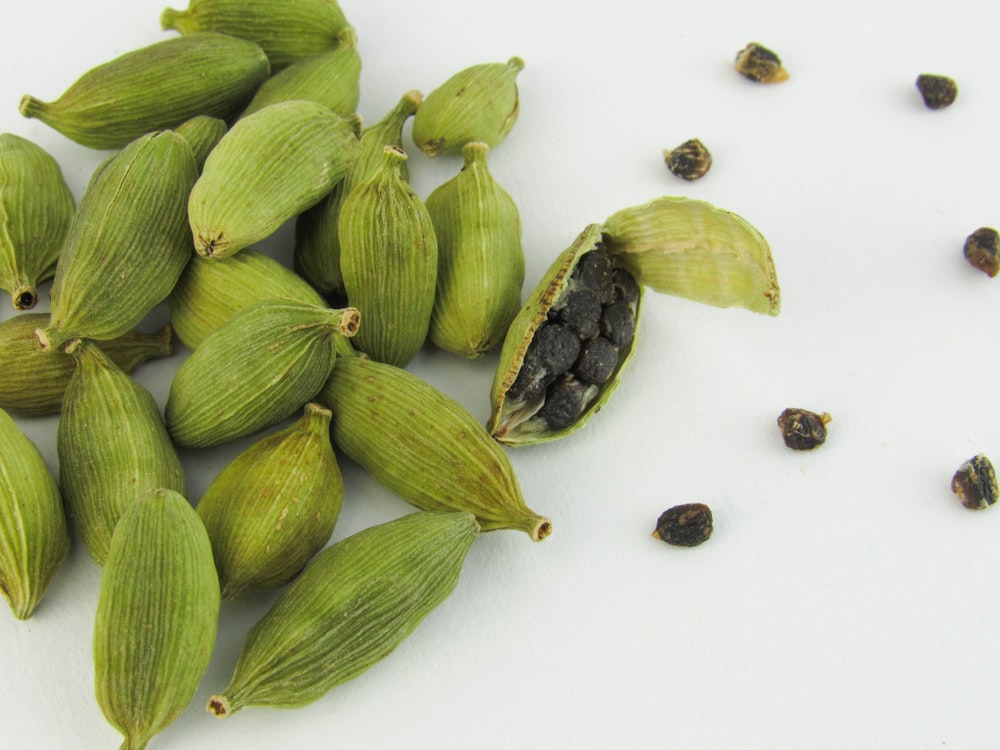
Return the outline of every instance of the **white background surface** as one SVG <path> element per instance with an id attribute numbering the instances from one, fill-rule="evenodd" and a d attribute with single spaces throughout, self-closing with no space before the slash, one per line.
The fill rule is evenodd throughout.
<path id="1" fill-rule="evenodd" d="M 528 268 L 525 293 L 585 225 L 664 193 L 702 198 L 743 215 L 770 240 L 784 297 L 777 319 L 648 294 L 643 311 L 638 351 L 619 391 L 584 430 L 561 442 L 509 451 L 529 504 L 554 521 L 554 534 L 539 545 L 517 532 L 493 532 L 474 544 L 456 592 L 387 660 L 303 710 L 249 709 L 221 722 L 204 713 L 205 699 L 226 686 L 246 632 L 276 596 L 268 592 L 223 605 L 216 656 L 188 712 L 151 742 L 156 748 L 653 748 L 996 748 L 1000 687 L 1000 508 L 973 514 L 948 489 L 955 468 L 980 451 L 1000 461 L 997 331 L 1000 285 L 964 262 L 961 244 L 975 228 L 999 225 L 1000 103 L 994 17 L 984 3 L 842 3 L 818 11 L 784 0 L 767 3 L 536 2 L 342 2 L 357 30 L 363 59 L 361 115 L 373 123 L 408 89 L 430 90 L 467 65 L 523 56 L 521 121 L 491 156 L 491 170 L 521 206 Z M 113 748 L 120 741 L 94 700 L 91 637 L 100 573 L 78 543 L 31 621 L 0 615 L 2 746 L 12 748 Z M 78 199 L 102 153 L 88 151 L 16 111 L 23 92 L 52 100 L 89 67 L 164 37 L 157 23 L 163 0 L 38 1 L 4 5 L 0 35 L 0 129 L 31 138 L 57 156 Z M 410 366 L 485 420 L 496 355 L 471 363 L 429 348 Z M 412 510 L 344 460 L 347 495 L 335 539 Z M 715 511 L 716 534 L 699 549 L 673 549 L 649 537 L 660 511 L 689 500 L 705 502 Z M 828 444 L 810 454 L 785 449 L 774 420 L 787 405 L 832 413 Z M 754 39 L 780 53 L 792 78 L 770 88 L 745 81 L 730 68 L 735 52 Z M 704 140 L 716 162 L 702 182 L 685 183 L 666 172 L 659 152 L 694 136 Z M 249 440 L 208 451 L 184 452 L 193 501 Z M 961 89 L 955 106 L 935 113 L 924 107 L 912 82 L 922 71 L 952 75 Z M 410 173 L 422 197 L 460 168 L 457 157 L 430 161 L 414 151 Z M 162 405 L 184 348 L 168 360 L 148 363 L 136 375 Z M 55 468 L 55 418 L 18 420 Z M 287 260 L 292 236 L 287 226 L 262 247 Z M 14 314 L 5 297 L 0 320 Z M 147 327 L 166 319 L 159 307 Z"/>

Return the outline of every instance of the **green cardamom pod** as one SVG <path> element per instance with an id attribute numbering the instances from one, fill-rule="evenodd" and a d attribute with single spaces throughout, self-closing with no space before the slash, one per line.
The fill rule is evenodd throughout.
<path id="1" fill-rule="evenodd" d="M 330 434 L 330 411 L 311 402 L 306 406 L 304 415 L 293 425 L 262 438 L 240 454 L 221 471 L 209 486 L 197 507 L 211 540 L 223 598 L 233 599 L 248 587 L 272 588 L 284 585 L 298 575 L 308 562 L 330 540 L 343 502 L 343 480 L 332 448 Z"/>
<path id="2" fill-rule="evenodd" d="M 47 103 L 26 95 L 21 100 L 20 111 L 25 117 L 36 118 L 80 144 L 94 149 L 118 149 L 147 133 L 176 127 L 195 116 L 204 115 L 228 119 L 240 111 L 271 73 L 267 57 L 257 44 L 221 34 L 201 33 L 163 41 L 128 53 L 94 68 L 83 75 L 55 101 Z"/>
<path id="3" fill-rule="evenodd" d="M 353 336 L 358 329 L 360 316 L 355 308 L 329 309 L 309 303 L 290 300 L 266 300 L 245 307 L 219 328 L 209 334 L 177 370 L 169 391 L 165 412 L 169 432 L 178 446 L 199 447 L 217 444 L 257 432 L 295 414 L 314 398 L 325 382 L 335 362 L 335 335 Z"/>
<path id="4" fill-rule="evenodd" d="M 186 499 L 173 490 L 155 488 L 133 502 L 119 521 L 102 574 L 95 622 L 93 647 L 96 698 L 108 722 L 126 738 L 121 750 L 144 750 L 151 738 L 172 723 L 190 703 L 209 664 L 215 642 L 220 602 L 219 586 L 208 536 L 200 519 Z"/>
<path id="5" fill-rule="evenodd" d="M 470 513 L 416 513 L 367 529 L 334 544 L 319 554 L 249 633 L 228 688 L 208 701 L 208 710 L 221 719 L 247 706 L 300 707 L 315 701 L 336 686 L 354 678 L 391 653 L 456 587 L 467 552 L 477 537 L 478 527 Z"/>
<path id="6" fill-rule="evenodd" d="M 0 408 L 0 591 L 7 600 L 15 617 L 23 620 L 29 618 L 42 598 L 48 586 L 70 549 L 71 539 L 58 486 L 34 443 L 20 431 L 8 414 Z"/>
<path id="7" fill-rule="evenodd" d="M 262 85 L 242 115 L 246 116 L 275 103 L 292 100 L 306 100 L 316 102 L 343 116 L 349 116 L 356 111 L 360 96 L 361 59 L 357 49 L 357 37 L 353 28 L 347 27 L 339 34 L 339 43 L 334 49 L 298 61 L 278 72 Z"/>
<path id="8" fill-rule="evenodd" d="M 293 299 L 325 307 L 324 299 L 302 278 L 273 258 L 255 250 L 247 249 L 231 257 L 215 260 L 193 254 L 185 269 L 167 300 L 171 320 L 179 339 L 193 351 L 206 336 L 231 318 L 236 312 L 250 304 L 267 299 Z"/>
<path id="9" fill-rule="evenodd" d="M 382 161 L 385 145 L 401 146 L 403 125 L 417 110 L 422 100 L 420 91 L 410 91 L 404 95 L 393 109 L 382 120 L 363 130 L 360 140 L 360 154 L 342 182 L 315 206 L 302 213 L 296 220 L 293 265 L 296 271 L 309 281 L 320 292 L 327 295 L 344 295 L 344 286 L 340 263 L 340 246 L 338 232 L 339 215 L 345 198 L 356 185 L 372 176 Z M 408 169 L 404 160 L 400 165 L 400 174 L 403 180 L 409 182 Z"/>
<path id="10" fill-rule="evenodd" d="M 186 493 L 185 474 L 152 395 L 123 371 L 93 342 L 78 339 L 67 345 L 67 353 L 76 361 L 76 370 L 67 386 L 57 430 L 57 447 L 60 469 L 60 484 L 72 522 L 91 557 L 99 565 L 103 565 L 108 555 L 115 526 L 129 506 L 145 491 L 159 488 L 172 489 L 182 494 Z"/>
<path id="11" fill-rule="evenodd" d="M 331 430 L 335 446 L 368 471 L 378 482 L 420 509 L 473 512 L 483 530 L 515 529 L 527 532 L 537 542 L 551 533 L 551 522 L 527 507 L 513 469 L 505 452 L 462 405 L 405 370 L 358 356 L 341 356 L 317 399 L 333 411 Z"/>
<path id="12" fill-rule="evenodd" d="M 485 142 L 492 147 L 502 142 L 516 122 L 519 111 L 519 98 L 515 79 L 524 67 L 524 60 L 513 56 L 507 63 L 491 63 L 475 65 L 458 72 L 429 94 L 414 119 L 412 137 L 417 146 L 427 155 L 432 157 L 442 153 L 460 153 L 464 144 L 475 141 Z"/>
<path id="13" fill-rule="evenodd" d="M 205 115 L 201 115 L 188 120 L 177 127 L 174 132 L 183 137 L 191 148 L 197 165 L 200 172 L 208 155 L 229 129 L 225 121 L 218 118 Z"/>
<path id="14" fill-rule="evenodd" d="M 780 309 L 780 294 L 774 264 L 768 244 L 760 232 L 739 216 L 702 201 L 679 197 L 661 197 L 642 205 L 621 210 L 609 217 L 604 224 L 605 241 L 609 252 L 616 256 L 616 263 L 628 269 L 641 284 L 658 291 L 721 307 L 739 306 L 755 312 L 776 315 Z"/>
<path id="15" fill-rule="evenodd" d="M 113 339 L 135 327 L 154 306 L 166 298 L 192 255 L 186 213 L 188 195 L 199 173 L 191 149 L 183 138 L 168 130 L 142 136 L 96 169 L 70 225 L 53 283 L 49 326 L 39 330 L 39 339 L 46 350 L 56 349 L 72 338 Z"/>
<path id="16" fill-rule="evenodd" d="M 297 60 L 319 54 L 335 47 L 340 33 L 348 24 L 336 0 L 255 0 L 251 11 L 246 0 L 191 0 L 187 10 L 165 9 L 161 16 L 161 27 L 185 34 L 209 31 L 221 33 L 255 42 L 266 52 L 273 70 L 277 71 Z"/>
<path id="17" fill-rule="evenodd" d="M 525 264 L 521 241 L 521 224 L 518 209 L 512 198 L 493 178 L 486 163 L 489 148 L 485 143 L 471 142 L 463 148 L 464 166 L 459 174 L 433 191 L 426 200 L 426 207 L 431 217 L 438 245 L 438 266 L 437 289 L 429 332 L 430 340 L 440 348 L 468 358 L 480 357 L 500 344 L 521 305 L 521 291 L 525 273 Z"/>
<path id="18" fill-rule="evenodd" d="M 313 101 L 288 101 L 274 104 L 240 120 L 230 129 L 208 156 L 201 175 L 191 191 L 188 212 L 196 252 L 207 257 L 226 257 L 273 234 L 284 222 L 317 203 L 342 179 L 358 154 L 358 140 L 350 122 Z"/>
<path id="19" fill-rule="evenodd" d="M 47 323 L 48 313 L 26 313 L 0 323 L 0 362 L 13 363 L 7 367 L 0 381 L 0 407 L 16 414 L 30 416 L 59 413 L 66 388 L 76 368 L 73 358 L 60 350 L 47 353 L 40 349 L 35 330 Z M 132 330 L 114 339 L 100 342 L 100 347 L 115 364 L 125 372 L 131 372 L 149 358 L 170 356 L 172 349 L 172 328 L 168 323 L 154 333 Z"/>
<path id="20" fill-rule="evenodd" d="M 365 324 L 354 341 L 356 347 L 378 361 L 404 367 L 421 348 L 427 336 L 434 301 L 437 270 L 437 246 L 431 220 L 421 200 L 400 175 L 399 165 L 407 158 L 401 148 L 386 146 L 379 166 L 370 178 L 357 185 L 345 199 L 339 219 L 339 237 L 343 278 L 348 298 L 364 317 Z"/>
<path id="21" fill-rule="evenodd" d="M 74 199 L 56 160 L 33 141 L 4 132 L 0 137 L 0 288 L 10 293 L 15 310 L 31 310 L 38 301 L 37 286 L 54 275 L 57 260 L 74 211 Z"/>

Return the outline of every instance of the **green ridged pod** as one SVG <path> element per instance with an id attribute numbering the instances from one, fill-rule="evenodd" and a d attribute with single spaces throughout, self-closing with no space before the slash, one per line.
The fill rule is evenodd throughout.
<path id="1" fill-rule="evenodd" d="M 343 202 L 338 230 L 341 252 L 341 268 L 348 299 L 360 312 L 366 322 L 354 342 L 356 347 L 376 360 L 404 367 L 413 357 L 426 340 L 433 305 L 437 272 L 437 247 L 431 220 L 421 200 L 400 175 L 400 166 L 407 156 L 399 147 L 386 145 L 380 164 L 370 178 L 357 185 Z"/>
<path id="2" fill-rule="evenodd" d="M 315 102 L 288 101 L 274 104 L 240 120 L 230 129 L 208 156 L 202 171 L 190 194 L 188 214 L 196 252 L 207 257 L 220 258 L 229 256 L 275 232 L 284 222 L 317 203 L 343 178 L 358 155 L 358 141 L 352 123 Z"/>
<path id="3" fill-rule="evenodd" d="M 336 0 L 255 0 L 251 5 L 245 0 L 191 0 L 186 10 L 165 9 L 161 16 L 161 27 L 187 34 L 208 31 L 221 33 L 255 42 L 266 52 L 273 70 L 277 71 L 297 60 L 319 54 L 335 47 L 340 33 L 348 24 Z"/>
<path id="4" fill-rule="evenodd" d="M 208 155 L 229 129 L 225 121 L 218 118 L 205 115 L 201 115 L 193 118 L 176 127 L 175 132 L 186 140 L 191 148 L 200 172 Z"/>
<path id="5" fill-rule="evenodd" d="M 524 67 L 524 60 L 513 56 L 507 63 L 491 63 L 475 65 L 458 72 L 429 94 L 414 119 L 412 135 L 415 144 L 429 157 L 444 153 L 459 154 L 466 143 L 478 141 L 493 147 L 503 141 L 516 122 L 519 112 L 519 98 L 515 79 Z"/>
<path id="6" fill-rule="evenodd" d="M 62 351 L 42 352 L 34 331 L 48 321 L 48 313 L 25 313 L 0 323 L 0 361 L 17 364 L 6 369 L 0 381 L 0 407 L 18 415 L 33 416 L 59 413 L 66 388 L 76 368 L 73 358 Z M 119 337 L 100 343 L 100 347 L 117 366 L 126 372 L 131 372 L 148 359 L 169 356 L 172 350 L 172 328 L 168 323 L 152 334 L 133 329 Z"/>
<path id="7" fill-rule="evenodd" d="M 339 215 L 345 198 L 356 185 L 372 176 L 384 157 L 384 148 L 388 145 L 401 146 L 403 125 L 418 109 L 423 98 L 420 92 L 415 90 L 406 93 L 397 104 L 381 121 L 365 129 L 360 136 L 360 155 L 341 183 L 314 207 L 302 213 L 296 220 L 293 262 L 294 268 L 324 295 L 344 294 L 343 278 L 340 265 L 340 246 L 338 234 Z M 400 174 L 403 180 L 408 182 L 408 170 L 405 160 L 400 165 Z"/>
<path id="8" fill-rule="evenodd" d="M 303 100 L 314 101 L 343 116 L 352 115 L 356 110 L 360 96 L 361 59 L 357 49 L 357 37 L 353 28 L 349 27 L 340 32 L 338 45 L 334 49 L 296 62 L 274 75 L 262 85 L 243 113 L 244 117 L 274 103 L 292 100 Z"/>
<path id="9" fill-rule="evenodd" d="M 47 103 L 26 95 L 21 99 L 20 110 L 25 117 L 38 119 L 81 145 L 97 149 L 118 149 L 149 132 L 173 128 L 200 114 L 228 120 L 240 111 L 270 74 L 270 67 L 264 51 L 254 43 L 221 34 L 199 33 L 160 42 L 128 53 L 94 68 L 83 75 L 55 101 Z"/>
<path id="10" fill-rule="evenodd" d="M 167 297 L 191 256 L 190 236 L 187 229 L 187 198 L 198 172 L 192 151 L 185 140 L 168 130 L 143 136 L 97 168 L 72 219 L 52 287 L 50 324 L 38 333 L 44 349 L 56 349 L 72 338 L 113 339 L 135 327 L 153 307 Z"/>
<path id="11" fill-rule="evenodd" d="M 247 706 L 297 708 L 317 700 L 336 686 L 354 678 L 391 653 L 456 587 L 466 555 L 477 536 L 478 526 L 470 513 L 416 513 L 364 530 L 333 545 L 319 554 L 249 633 L 229 687 L 209 700 L 208 710 L 221 719 Z"/>
<path id="12" fill-rule="evenodd" d="M 14 309 L 31 310 L 38 301 L 37 286 L 54 275 L 59 254 L 74 211 L 74 199 L 56 159 L 30 140 L 4 132 L 0 137 L 0 288 L 10 293 Z"/>
<path id="13" fill-rule="evenodd" d="M 378 482 L 420 509 L 473 512 L 483 530 L 516 529 L 527 533 L 537 542 L 551 533 L 551 522 L 527 507 L 513 469 L 505 452 L 462 405 L 405 370 L 356 356 L 341 356 L 317 399 L 332 410 L 332 439 L 338 448 L 367 470 Z"/>
<path id="14" fill-rule="evenodd" d="M 157 489 L 143 494 L 129 507 L 118 524 L 102 575 L 94 628 L 93 650 L 96 698 L 108 722 L 125 737 L 121 750 L 144 750 L 150 738 L 171 724 L 191 702 L 214 649 L 220 604 L 219 586 L 208 536 L 201 521 L 186 499 L 173 490 Z"/>
<path id="15" fill-rule="evenodd" d="M 440 348 L 467 358 L 480 357 L 500 344 L 521 305 L 521 293 L 525 272 L 525 262 L 521 242 L 521 224 L 518 209 L 510 195 L 494 180 L 487 166 L 488 145 L 474 141 L 463 148 L 464 166 L 459 174 L 433 191 L 428 197 L 425 204 L 432 220 L 438 244 L 438 268 L 437 289 L 429 333 L 430 340 Z"/>
<path id="16" fill-rule="evenodd" d="M 0 408 L 0 591 L 7 600 L 15 617 L 22 620 L 31 616 L 70 549 L 71 539 L 58 486 L 34 443 L 21 432 L 7 413 Z"/>
<path id="17" fill-rule="evenodd" d="M 77 339 L 66 347 L 75 361 L 76 370 L 67 387 L 57 431 L 57 447 L 60 469 L 60 483 L 72 522 L 88 552 L 98 565 L 103 565 L 107 558 L 116 524 L 132 503 L 144 492 L 159 488 L 172 489 L 183 495 L 186 491 L 185 473 L 152 395 L 111 361 L 95 343 Z"/>
<path id="18" fill-rule="evenodd" d="M 331 411 L 311 402 L 297 423 L 261 439 L 242 452 L 217 475 L 196 507 L 211 538 L 223 599 L 235 598 L 247 588 L 275 588 L 292 580 L 330 539 L 343 502 L 343 482 L 331 443 L 330 432 Z"/>
<path id="19" fill-rule="evenodd" d="M 248 249 L 228 258 L 212 260 L 193 254 L 188 264 L 167 300 L 171 320 L 178 337 L 188 348 L 194 350 L 206 336 L 231 318 L 236 312 L 250 304 L 267 299 L 293 299 L 325 307 L 324 299 L 302 278 L 273 258 L 252 249 Z"/>
<path id="20" fill-rule="evenodd" d="M 170 388 L 165 413 L 170 434 L 179 446 L 201 447 L 220 443 L 257 432 L 297 413 L 319 392 L 334 365 L 336 335 L 354 336 L 359 326 L 359 312 L 353 308 L 334 310 L 308 303 L 289 300 L 266 300 L 243 308 L 222 326 L 207 336 L 177 371 Z"/>

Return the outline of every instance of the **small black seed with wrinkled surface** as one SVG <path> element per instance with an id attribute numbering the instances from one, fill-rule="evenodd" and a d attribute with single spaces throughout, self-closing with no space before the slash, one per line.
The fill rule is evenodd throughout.
<path id="1" fill-rule="evenodd" d="M 638 284 L 635 279 L 629 272 L 622 268 L 619 268 L 614 270 L 613 279 L 613 284 L 615 292 L 615 300 L 635 303 L 639 300 L 640 289 Z"/>
<path id="2" fill-rule="evenodd" d="M 575 423 L 582 413 L 585 405 L 586 385 L 571 376 L 567 376 L 559 379 L 549 387 L 544 404 L 535 416 L 543 420 L 550 429 L 562 429 Z"/>
<path id="3" fill-rule="evenodd" d="M 930 74 L 920 74 L 915 82 L 926 106 L 931 109 L 941 109 L 949 106 L 956 100 L 958 89 L 954 80 L 945 76 Z"/>
<path id="4" fill-rule="evenodd" d="M 669 544 L 677 546 L 696 546 L 704 542 L 711 537 L 713 530 L 713 516 L 711 510 L 707 505 L 700 503 L 689 503 L 675 506 L 665 511 L 659 516 L 653 536 Z"/>
<path id="5" fill-rule="evenodd" d="M 607 306 L 602 313 L 600 325 L 600 334 L 609 339 L 612 343 L 621 348 L 627 347 L 633 340 L 636 328 L 636 316 L 631 304 L 624 301 L 620 301 Z"/>
<path id="6" fill-rule="evenodd" d="M 602 336 L 587 342 L 583 347 L 574 367 L 574 372 L 578 379 L 586 383 L 601 384 L 606 383 L 617 367 L 619 360 L 619 348 L 608 339 Z"/>
<path id="7" fill-rule="evenodd" d="M 1000 271 L 1000 235 L 995 228 L 983 227 L 978 229 L 966 239 L 963 251 L 965 257 L 971 265 L 987 274 L 991 277 L 995 277 Z"/>
<path id="8" fill-rule="evenodd" d="M 540 327 L 535 336 L 532 345 L 536 350 L 539 364 L 546 372 L 549 378 L 553 378 L 569 370 L 573 365 L 580 353 L 581 343 L 578 337 L 571 329 L 564 325 L 551 323 Z"/>
<path id="9" fill-rule="evenodd" d="M 998 485 L 994 467 L 988 458 L 983 454 L 979 454 L 961 465 L 954 475 L 951 484 L 952 490 L 959 498 L 965 507 L 973 510 L 984 509 L 996 503 L 998 496 Z"/>
<path id="10" fill-rule="evenodd" d="M 786 446 L 795 450 L 811 450 L 823 444 L 827 436 L 826 424 L 830 421 L 830 414 L 819 414 L 803 409 L 790 408 L 782 411 L 777 420 Z"/>
<path id="11" fill-rule="evenodd" d="M 582 255 L 573 271 L 572 277 L 583 287 L 597 293 L 602 302 L 609 302 L 613 293 L 612 281 L 614 272 L 610 255 L 603 248 L 599 248 Z"/>
<path id="12" fill-rule="evenodd" d="M 690 139 L 674 149 L 664 151 L 664 160 L 670 172 L 676 176 L 688 181 L 693 181 L 701 178 L 708 172 L 712 164 L 712 155 L 699 139 Z"/>
<path id="13" fill-rule="evenodd" d="M 581 289 L 565 294 L 563 303 L 555 314 L 558 321 L 573 331 L 580 339 L 585 340 L 596 337 L 599 333 L 599 329 L 602 312 L 602 306 L 597 293 L 589 289 Z"/>
<path id="14" fill-rule="evenodd" d="M 745 47 L 737 54 L 735 67 L 740 74 L 752 81 L 766 83 L 778 82 L 787 79 L 788 75 L 784 69 L 778 55 L 771 50 L 753 41 Z"/>
<path id="15" fill-rule="evenodd" d="M 526 403 L 540 400 L 544 397 L 545 390 L 552 381 L 555 376 L 549 376 L 538 360 L 537 348 L 533 347 L 528 350 L 515 380 L 508 390 L 506 397 L 512 400 Z"/>

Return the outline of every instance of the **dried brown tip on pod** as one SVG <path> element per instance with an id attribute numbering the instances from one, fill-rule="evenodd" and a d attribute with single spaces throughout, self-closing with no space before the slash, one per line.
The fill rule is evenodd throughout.
<path id="1" fill-rule="evenodd" d="M 978 454 L 961 465 L 954 475 L 951 484 L 952 491 L 957 495 L 965 507 L 972 510 L 984 509 L 996 503 L 999 492 L 997 480 L 994 468 L 990 460 L 983 454 Z"/>
<path id="2" fill-rule="evenodd" d="M 654 538 L 675 546 L 693 547 L 701 544 L 711 537 L 713 530 L 713 515 L 711 510 L 707 505 L 700 503 L 690 503 L 674 506 L 665 511 L 659 516 L 655 529 L 652 534 Z"/>
<path id="3" fill-rule="evenodd" d="M 811 450 L 821 445 L 825 442 L 827 434 L 826 426 L 833 418 L 827 413 L 816 413 L 803 409 L 789 408 L 782 411 L 778 418 L 777 422 L 786 446 L 794 450 Z"/>
<path id="4" fill-rule="evenodd" d="M 963 251 L 965 257 L 971 265 L 991 277 L 995 277 L 1000 271 L 1000 233 L 995 229 L 987 227 L 981 227 L 966 238 Z"/>
<path id="5" fill-rule="evenodd" d="M 664 149 L 663 154 L 665 163 L 670 172 L 676 176 L 688 181 L 693 181 L 701 178 L 708 172 L 712 164 L 712 157 L 710 152 L 699 139 L 689 139 L 674 149 Z"/>
<path id="6" fill-rule="evenodd" d="M 788 79 L 789 75 L 787 70 L 783 67 L 779 56 L 771 50 L 755 42 L 751 42 L 737 54 L 735 62 L 735 69 L 747 79 L 762 83 L 777 83 Z"/>
<path id="7" fill-rule="evenodd" d="M 942 109 L 948 107 L 955 101 L 958 91 L 957 85 L 954 80 L 946 76 L 931 74 L 920 74 L 917 79 L 915 84 L 921 95 L 926 106 L 930 109 Z"/>

